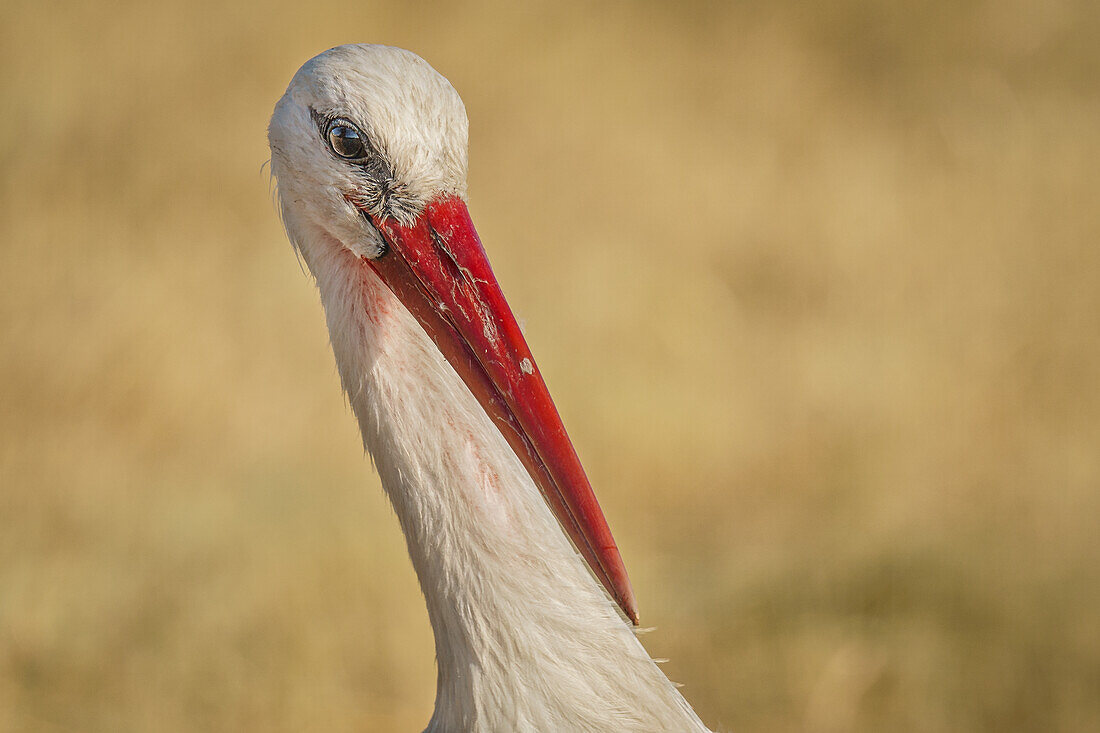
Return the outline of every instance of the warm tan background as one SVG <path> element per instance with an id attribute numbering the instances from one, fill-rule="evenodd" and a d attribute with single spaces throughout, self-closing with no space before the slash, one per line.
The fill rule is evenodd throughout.
<path id="1" fill-rule="evenodd" d="M 402 540 L 340 395 L 316 293 L 297 265 L 270 203 L 265 126 L 273 104 L 304 59 L 342 41 L 386 42 L 417 50 L 463 94 L 471 117 L 471 210 L 624 549 L 646 623 L 660 627 L 646 641 L 711 725 L 734 731 L 1100 731 L 1100 5 L 1094 2 L 762 3 L 763 8 L 549 2 L 540 7 L 313 1 L 224 8 L 222 2 L 50 4 L 26 0 L 0 8 L 0 729 L 7 731 L 408 731 L 426 724 L 434 695 L 433 642 Z"/>

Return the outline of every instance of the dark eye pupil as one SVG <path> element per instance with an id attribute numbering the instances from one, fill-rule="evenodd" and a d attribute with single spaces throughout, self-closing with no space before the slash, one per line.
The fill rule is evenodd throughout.
<path id="1" fill-rule="evenodd" d="M 355 158 L 362 157 L 365 153 L 364 143 L 358 130 L 344 125 L 335 125 L 329 129 L 328 136 L 330 146 L 337 155 L 346 158 Z"/>

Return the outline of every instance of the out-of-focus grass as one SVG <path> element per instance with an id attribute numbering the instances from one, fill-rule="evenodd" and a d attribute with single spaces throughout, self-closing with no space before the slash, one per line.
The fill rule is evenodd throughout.
<path id="1" fill-rule="evenodd" d="M 449 8 L 323 2 L 224 7 L 222 3 L 5 4 L 0 22 L 0 729 L 48 731 L 413 730 L 427 721 L 434 691 L 431 636 L 399 532 L 366 461 L 339 391 L 315 292 L 298 269 L 274 215 L 264 163 L 266 118 L 293 71 L 309 56 L 342 41 L 387 42 L 417 50 L 455 83 L 471 114 L 471 210 L 620 539 L 638 592 L 651 650 L 712 725 L 750 731 L 1083 731 L 1100 729 L 1100 107 L 1100 6 L 1090 2 L 862 3 L 731 5 L 468 4 Z"/>

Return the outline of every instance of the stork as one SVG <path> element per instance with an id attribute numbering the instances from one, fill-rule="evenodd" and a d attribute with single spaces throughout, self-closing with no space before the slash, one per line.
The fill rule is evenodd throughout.
<path id="1" fill-rule="evenodd" d="M 636 639 L 637 609 L 622 559 L 533 358 L 493 274 L 466 208 L 468 120 L 461 99 L 447 80 L 411 51 L 376 45 L 345 45 L 330 50 L 303 64 L 276 105 L 268 132 L 281 216 L 289 237 L 317 282 L 342 385 L 402 529 L 426 603 L 436 645 L 438 695 L 427 731 L 707 731 L 702 722 Z"/>

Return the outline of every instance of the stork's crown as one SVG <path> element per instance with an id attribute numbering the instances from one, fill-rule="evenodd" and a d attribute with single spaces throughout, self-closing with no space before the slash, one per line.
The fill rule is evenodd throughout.
<path id="1" fill-rule="evenodd" d="M 461 99 L 449 82 L 420 57 L 406 50 L 386 46 L 360 44 L 335 47 L 315 57 L 301 67 L 276 106 L 269 129 L 273 173 L 278 181 L 280 202 L 291 239 L 304 244 L 301 228 L 312 224 L 359 253 L 370 257 L 380 245 L 375 232 L 365 227 L 364 211 L 381 218 L 392 216 L 408 223 L 430 199 L 442 194 L 466 195 L 468 121 Z M 331 126 L 338 121 L 347 121 L 364 134 L 369 155 L 359 161 L 348 160 L 331 147 Z"/>

